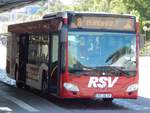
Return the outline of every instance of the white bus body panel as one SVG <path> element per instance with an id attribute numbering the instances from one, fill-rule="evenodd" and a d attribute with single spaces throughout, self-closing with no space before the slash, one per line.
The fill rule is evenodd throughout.
<path id="1" fill-rule="evenodd" d="M 39 67 L 35 65 L 31 64 L 27 64 L 26 77 L 26 84 L 31 87 L 36 89 L 41 90 L 42 80 L 42 75 L 44 69 L 47 73 L 48 71 L 48 66 L 45 64 L 41 64 L 41 66 Z"/>

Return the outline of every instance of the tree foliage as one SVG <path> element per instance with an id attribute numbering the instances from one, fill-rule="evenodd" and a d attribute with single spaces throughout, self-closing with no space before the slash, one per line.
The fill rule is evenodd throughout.
<path id="1" fill-rule="evenodd" d="M 122 0 L 85 0 L 80 2 L 79 0 L 75 2 L 81 3 L 77 6 L 75 6 L 75 10 L 84 11 L 89 11 L 98 12 L 102 12 L 117 13 L 122 13 L 127 12 L 126 8 L 123 3 Z"/>
<path id="2" fill-rule="evenodd" d="M 68 10 L 83 11 L 101 12 L 119 13 L 123 13 L 128 11 L 127 10 L 122 0 L 73 0 L 73 1 L 72 5 L 65 5 L 60 1 L 62 0 L 50 0 L 52 1 L 48 2 L 48 5 L 46 9 L 45 7 L 46 12 L 53 12 L 64 11 Z"/>
<path id="3" fill-rule="evenodd" d="M 123 0 L 123 2 L 127 8 L 129 10 L 127 11 L 134 12 L 132 11 L 138 12 L 141 19 L 144 20 L 149 20 L 150 18 L 150 0 Z"/>

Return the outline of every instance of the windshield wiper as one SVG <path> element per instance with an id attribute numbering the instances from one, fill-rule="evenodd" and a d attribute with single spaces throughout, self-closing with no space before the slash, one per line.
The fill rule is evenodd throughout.
<path id="1" fill-rule="evenodd" d="M 86 72 L 91 70 L 93 69 L 84 68 L 82 69 L 73 69 L 69 71 L 74 73 L 77 72 Z"/>

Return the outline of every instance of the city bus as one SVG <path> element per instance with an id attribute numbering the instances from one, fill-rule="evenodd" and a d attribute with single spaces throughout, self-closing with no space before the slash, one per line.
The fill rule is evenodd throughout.
<path id="1" fill-rule="evenodd" d="M 16 80 L 16 86 L 20 88 L 27 86 L 40 90 L 44 94 L 50 94 L 58 97 L 67 99 L 76 98 L 101 99 L 107 101 L 111 101 L 115 98 L 119 98 L 136 99 L 138 96 L 138 81 L 139 77 L 138 62 L 138 42 L 139 26 L 135 16 L 130 15 L 116 14 L 95 13 L 77 12 L 71 12 L 68 11 L 64 12 L 60 12 L 46 15 L 40 20 L 29 22 L 16 24 L 8 26 L 8 30 L 11 35 L 8 39 L 7 46 L 7 63 L 6 70 L 10 77 Z"/>

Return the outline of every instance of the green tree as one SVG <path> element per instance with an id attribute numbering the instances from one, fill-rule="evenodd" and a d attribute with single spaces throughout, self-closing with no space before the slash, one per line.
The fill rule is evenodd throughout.
<path id="1" fill-rule="evenodd" d="M 144 20 L 149 20 L 150 18 L 150 0 L 123 0 L 123 1 L 126 6 L 129 12 L 130 11 L 131 13 L 135 12 L 138 12 L 141 19 Z"/>
<path id="2" fill-rule="evenodd" d="M 102 12 L 117 13 L 122 13 L 127 12 L 127 10 L 122 0 L 87 0 L 79 1 L 81 0 L 77 0 L 75 1 L 79 4 L 75 6 L 74 9 L 80 11 L 89 11 L 98 12 Z"/>
<path id="3" fill-rule="evenodd" d="M 128 11 L 132 14 L 134 14 L 139 17 L 141 31 L 143 31 L 143 29 L 142 29 L 145 24 L 145 20 L 146 21 L 150 20 L 150 0 L 123 0 L 123 2 L 127 8 Z M 149 35 L 148 37 L 150 37 Z"/>

